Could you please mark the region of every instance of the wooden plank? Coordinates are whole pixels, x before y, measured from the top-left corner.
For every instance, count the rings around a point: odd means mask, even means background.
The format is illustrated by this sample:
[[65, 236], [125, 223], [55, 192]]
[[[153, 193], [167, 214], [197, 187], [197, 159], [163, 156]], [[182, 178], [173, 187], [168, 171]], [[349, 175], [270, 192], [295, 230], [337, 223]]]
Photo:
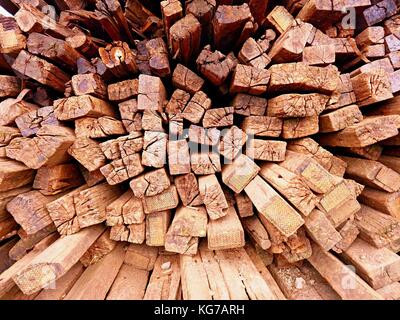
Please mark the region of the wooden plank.
[[336, 68], [330, 66], [325, 68], [307, 65], [299, 62], [299, 63], [276, 64], [270, 67], [271, 76], [268, 90], [271, 92], [285, 92], [289, 91], [291, 92], [300, 90], [315, 91], [324, 94], [330, 94], [336, 90], [340, 82], [339, 74]]
[[90, 247], [80, 259], [81, 264], [85, 267], [96, 263], [113, 250], [117, 244], [116, 242], [110, 239], [110, 230], [108, 229], [102, 233], [102, 234]]
[[107, 295], [106, 300], [141, 300], [143, 299], [149, 277], [149, 272], [144, 270], [137, 269], [134, 267], [123, 263]]
[[182, 113], [182, 117], [192, 123], [197, 124], [201, 121], [204, 115], [205, 111], [207, 111], [211, 106], [211, 101], [205, 93], [201, 91], [197, 91], [186, 105]]
[[373, 188], [389, 192], [394, 192], [400, 190], [400, 175], [395, 171], [386, 166], [380, 162], [371, 160], [347, 157], [342, 156], [341, 159], [346, 161], [347, 165], [346, 170], [346, 175], [350, 178], [354, 179], [358, 182]]
[[142, 156], [142, 165], [147, 166], [158, 168], [160, 168], [164, 166], [166, 159], [167, 147], [167, 143], [168, 139], [167, 134], [161, 132], [145, 131], [144, 136], [144, 140]]
[[235, 69], [233, 73], [230, 88], [230, 93], [246, 93], [254, 95], [261, 95], [267, 91], [267, 86], [269, 82], [270, 78], [270, 72], [265, 69], [261, 69], [250, 66], [247, 66], [242, 64], [238, 64]]
[[[364, 80], [368, 79], [369, 77], [374, 78], [378, 78], [371, 81], [377, 80], [376, 84], [381, 82], [385, 83], [387, 81], [386, 79], [389, 75], [389, 74], [394, 72], [394, 69], [391, 63], [389, 58], [381, 58], [383, 59], [378, 59], [363, 65], [357, 69], [352, 71], [349, 75], [353, 78], [361, 74], [365, 74], [367, 75]], [[378, 93], [385, 92], [387, 89], [384, 84], [380, 91], [378, 88]], [[373, 88], [375, 84], [371, 83], [371, 88]], [[363, 84], [360, 89], [361, 89], [367, 84]], [[368, 92], [368, 84], [366, 87]]]
[[381, 288], [394, 282], [398, 282], [400, 277], [400, 258], [398, 255], [386, 248], [377, 248], [360, 239], [356, 239], [350, 247], [340, 255], [348, 262], [355, 266], [357, 273], [370, 285], [375, 289]]
[[321, 44], [316, 46], [305, 47], [303, 51], [302, 62], [303, 62], [309, 65], [324, 66], [335, 63], [336, 55], [336, 48], [334, 44], [327, 44], [325, 45]]
[[2, 273], [10, 267], [12, 266], [15, 261], [9, 256], [9, 252], [18, 241], [17, 237], [12, 239], [4, 243], [0, 246], [0, 274]]
[[357, 100], [357, 104], [361, 107], [365, 106], [389, 99], [393, 97], [390, 81], [387, 72], [382, 69], [379, 69], [368, 72], [365, 72], [351, 78], [353, 85], [354, 92]]
[[222, 273], [217, 259], [215, 255], [214, 251], [208, 249], [204, 241], [200, 246], [199, 251], [202, 265], [206, 273], [207, 279], [209, 286], [210, 290], [210, 294], [214, 300], [221, 300], [229, 298], [229, 293], [226, 282]]
[[54, 234], [47, 237], [37, 244], [35, 245], [34, 249], [18, 261], [13, 264], [10, 268], [1, 273], [0, 278], [0, 297], [1, 297], [14, 287], [15, 287], [15, 283], [12, 278], [17, 274], [37, 256], [53, 243], [57, 239], [57, 235]]
[[338, 228], [338, 230], [342, 238], [335, 246], [333, 249], [335, 252], [340, 253], [348, 249], [357, 238], [359, 234], [359, 231], [357, 226], [352, 219], [350, 219], [347, 221]]
[[207, 44], [203, 49], [198, 56], [196, 60], [197, 68], [203, 75], [206, 78], [213, 84], [216, 86], [222, 85], [236, 65], [235, 61], [229, 56], [224, 55], [224, 54], [217, 50], [211, 52], [211, 46]]
[[241, 63], [248, 65], [258, 68], [263, 69], [269, 64], [271, 60], [268, 55], [264, 51], [261, 45], [256, 42], [255, 39], [250, 37], [244, 43], [241, 49], [238, 54], [238, 58]]
[[136, 153], [122, 158], [122, 159], [113, 160], [111, 163], [105, 165], [100, 168], [101, 173], [104, 175], [109, 185], [115, 185], [134, 177], [138, 175], [145, 170], [141, 163], [141, 159], [140, 154]]
[[368, 46], [379, 43], [383, 43], [383, 39], [385, 34], [385, 29], [381, 26], [371, 26], [373, 27], [368, 27], [366, 28], [355, 37], [357, 44], [360, 49], [363, 49]]
[[13, 64], [12, 68], [23, 75], [33, 79], [44, 85], [48, 86], [59, 92], [63, 93], [64, 91], [65, 85], [70, 79], [69, 75], [68, 75], [63, 71], [59, 68], [43, 59], [31, 54], [25, 50], [21, 50]]
[[64, 298], [76, 282], [80, 277], [84, 271], [83, 265], [79, 261], [63, 276], [56, 281], [55, 288], [51, 288], [51, 286], [48, 288], [44, 288], [35, 298], [35, 300], [63, 300]]
[[376, 1], [373, 6], [371, 6], [363, 11], [363, 18], [365, 19], [365, 23], [367, 26], [371, 26], [376, 24], [382, 21], [386, 18], [388, 18], [396, 13], [396, 6], [395, 1], [391, 0], [385, 0], [381, 1]]
[[[17, 126], [20, 131], [22, 136], [27, 137], [31, 136], [37, 133], [41, 127], [47, 124], [54, 125], [60, 125], [54, 113], [54, 109], [52, 105], [48, 107], [44, 107], [34, 110], [27, 112], [24, 111], [21, 115], [14, 119]], [[14, 110], [15, 108], [18, 104], [13, 106]], [[26, 105], [22, 103], [23, 107]], [[20, 109], [25, 109], [24, 107]]]
[[22, 137], [13, 139], [11, 143], [6, 148], [6, 153], [7, 157], [23, 162], [27, 166], [34, 169], [37, 169], [44, 165], [51, 166], [66, 162], [69, 158], [67, 151], [69, 147], [75, 142], [75, 136], [72, 129], [66, 127], [47, 125], [45, 125], [38, 130], [35, 137], [31, 138]]
[[0, 144], [4, 146], [6, 146], [13, 138], [21, 136], [18, 129], [16, 128], [8, 127], [4, 126], [0, 126], [0, 134], [1, 140]]
[[323, 212], [315, 208], [304, 220], [304, 225], [307, 231], [310, 236], [320, 247], [326, 251], [328, 251], [334, 247], [342, 238], [338, 232], [335, 229]]
[[283, 123], [282, 119], [276, 117], [260, 116], [248, 116], [242, 121], [241, 129], [245, 132], [250, 135], [269, 137], [279, 137], [282, 131], [282, 127]]
[[[255, 300], [276, 300], [275, 296], [270, 288], [259, 273], [246, 252], [243, 248], [238, 249], [222, 250], [215, 251], [217, 258], [220, 259], [220, 266], [225, 278], [227, 281], [228, 288], [232, 299], [246, 299], [246, 295], [247, 293], [248, 299]], [[231, 277], [237, 277], [238, 284], [235, 284]], [[235, 286], [241, 284], [242, 290], [240, 290]], [[244, 294], [240, 294], [244, 288], [246, 293]]]
[[177, 88], [181, 89], [190, 93], [191, 94], [195, 94], [196, 92], [201, 90], [204, 84], [204, 80], [195, 73], [183, 65], [178, 63], [173, 73], [172, 78], [172, 84]]
[[382, 296], [383, 296], [385, 300], [399, 300], [400, 298], [399, 294], [400, 290], [400, 282], [395, 282], [391, 284], [381, 288], [377, 290], [378, 293]]
[[142, 133], [139, 131], [132, 131], [129, 135], [120, 137], [116, 139], [110, 139], [100, 144], [101, 149], [107, 159], [114, 160], [129, 156], [141, 151], [142, 151], [144, 141]]
[[104, 300], [114, 281], [123, 263], [125, 253], [123, 244], [118, 244], [112, 252], [105, 256], [102, 260], [95, 264], [88, 267], [74, 285], [65, 297], [64, 300]]
[[398, 173], [400, 172], [400, 162], [398, 157], [394, 156], [381, 155], [377, 160], [384, 165], [390, 168]]
[[195, 125], [191, 124], [189, 128], [189, 141], [192, 142], [199, 144], [211, 145], [215, 145], [218, 143], [220, 136], [220, 130], [219, 130], [215, 128], [208, 128], [206, 129], [200, 126]]
[[80, 170], [88, 186], [91, 187], [95, 185], [104, 180], [105, 180], [105, 178], [101, 173], [99, 169], [96, 170], [91, 172], [82, 166], [80, 166]]
[[365, 205], [361, 205], [361, 210], [357, 212], [354, 221], [358, 228], [360, 232], [360, 238], [374, 246], [378, 248], [384, 247], [395, 241], [400, 238], [400, 222], [395, 218], [389, 215], [373, 209]]
[[245, 245], [245, 249], [247, 253], [254, 265], [256, 267], [266, 283], [273, 293], [278, 300], [286, 300], [285, 296], [279, 287], [276, 281], [269, 270], [266, 267], [264, 263], [253, 247], [249, 245]]
[[170, 226], [170, 231], [173, 231], [173, 235], [174, 234], [182, 236], [201, 237], [205, 237], [207, 232], [207, 223], [208, 219], [206, 210], [203, 206], [197, 207], [188, 207], [180, 206], [176, 211], [172, 222]]
[[68, 152], [72, 157], [76, 160], [86, 169], [91, 172], [98, 170], [106, 164], [106, 158], [103, 154], [100, 143], [92, 139], [85, 137], [80, 137], [75, 140], [73, 144], [69, 147]]
[[165, 242], [165, 238], [171, 219], [171, 212], [167, 210], [164, 211], [154, 212], [146, 215], [146, 244], [149, 246], [163, 246]]
[[75, 133], [77, 137], [102, 138], [107, 138], [111, 136], [126, 134], [122, 121], [116, 119], [108, 116], [106, 116], [97, 118], [85, 117], [75, 120]]
[[267, 99], [260, 97], [246, 94], [242, 93], [238, 93], [232, 100], [231, 104], [234, 108], [234, 113], [245, 116], [261, 116], [265, 114], [267, 105]]
[[399, 192], [388, 193], [388, 192], [376, 190], [368, 187], [365, 187], [359, 198], [360, 202], [361, 202], [379, 211], [383, 212], [392, 216], [396, 218], [400, 218], [399, 199]]
[[[2, 16], [0, 20], [1, 27], [0, 38], [0, 49], [1, 53], [14, 55], [18, 54], [18, 52], [26, 47], [26, 37], [24, 36], [15, 20], [15, 18], [11, 17]], [[3, 9], [8, 3], [2, 3]], [[15, 12], [12, 13], [15, 14]]]
[[54, 224], [49, 214], [46, 209], [46, 205], [60, 197], [58, 196], [47, 196], [43, 195], [38, 191], [34, 190], [18, 195], [7, 204], [7, 210], [28, 235], [34, 234]]
[[269, 116], [273, 116], [281, 118], [306, 117], [318, 115], [324, 110], [327, 103], [328, 103], [329, 97], [325, 95], [316, 93], [306, 94], [297, 94], [294, 93], [290, 94], [285, 94], [269, 99], [268, 103], [267, 114]]
[[337, 183], [337, 178], [331, 174], [316, 161], [310, 156], [297, 152], [288, 150], [284, 161], [280, 163], [281, 166], [292, 172], [301, 176], [310, 189], [317, 193], [325, 193], [332, 190]]
[[184, 110], [186, 106], [190, 99], [190, 95], [189, 93], [185, 91], [180, 89], [176, 89], [172, 94], [172, 95], [165, 108], [167, 114], [169, 115], [170, 119], [173, 119], [180, 120], [182, 116], [181, 114]]
[[[187, 208], [186, 210], [178, 209], [174, 218], [166, 235], [165, 242], [165, 249], [166, 251], [179, 253], [185, 255], [194, 255], [197, 253], [199, 240], [198, 236], [205, 237], [206, 233], [207, 215], [205, 208], [199, 208], [199, 210]], [[190, 223], [194, 223], [192, 227], [189, 227]]]
[[130, 244], [127, 249], [125, 257], [124, 263], [133, 267], [140, 270], [149, 271], [153, 270], [159, 251], [159, 247], [148, 246], [144, 244]]
[[224, 194], [216, 176], [213, 174], [209, 174], [211, 175], [202, 176], [198, 178], [200, 196], [206, 208], [208, 214], [211, 219], [215, 220], [222, 217], [227, 214], [227, 210], [223, 210], [228, 208], [228, 204]]
[[57, 22], [53, 19], [37, 8], [33, 6], [29, 3], [24, 2], [19, 4], [20, 9], [15, 16], [17, 22], [22, 31], [29, 33], [35, 30], [42, 32], [44, 30], [50, 30], [49, 33], [54, 36], [58, 38], [65, 38], [74, 35], [74, 32], [70, 29]]
[[363, 120], [363, 116], [359, 109], [357, 105], [350, 105], [328, 113], [323, 114], [319, 118], [319, 131], [324, 133], [327, 132], [332, 132], [339, 131], [347, 127], [358, 123]]
[[172, 185], [164, 191], [158, 194], [152, 196], [148, 196], [143, 198], [143, 205], [145, 213], [150, 213], [176, 208], [179, 202], [179, 199], [175, 185]]
[[311, 116], [309, 117], [284, 119], [283, 124], [282, 133], [282, 137], [286, 139], [293, 139], [305, 137], [318, 133], [319, 127], [318, 116]]
[[199, 51], [201, 36], [201, 25], [194, 15], [189, 13], [174, 23], [169, 30], [169, 46], [171, 50], [172, 56], [174, 56], [180, 61], [187, 64], [191, 61], [193, 57], [196, 57]]
[[241, 219], [242, 224], [244, 229], [253, 241], [258, 244], [261, 249], [266, 250], [271, 247], [271, 242], [270, 242], [268, 233], [260, 221], [257, 216], [253, 215], [253, 216]]
[[13, 160], [5, 159], [0, 159], [0, 191], [2, 192], [11, 190], [17, 188], [22, 187], [28, 184], [33, 181], [34, 177], [34, 171], [23, 164], [19, 162]]
[[206, 270], [202, 263], [199, 253], [193, 257], [185, 255], [180, 255], [180, 267], [181, 273], [182, 293], [184, 300], [212, 300], [212, 296], [210, 287], [209, 287]]
[[66, 41], [42, 34], [34, 32], [30, 33], [27, 42], [27, 48], [30, 53], [36, 55], [43, 57], [60, 66], [74, 70], [76, 69], [77, 59], [84, 59], [82, 55], [69, 44]]
[[281, 34], [285, 32], [287, 29], [291, 27], [294, 21], [293, 17], [287, 10], [284, 6], [275, 6], [272, 11], [268, 14], [266, 18], [269, 23], [270, 24]]
[[[20, 93], [19, 97], [15, 98], [10, 98], [3, 100], [0, 104], [1, 109], [0, 113], [2, 117], [0, 124], [3, 126], [9, 125], [13, 125], [19, 117], [23, 116], [26, 113], [31, 112], [38, 111], [38, 106], [35, 104], [27, 102], [23, 100], [24, 95], [28, 92], [25, 90]], [[3, 76], [2, 79], [4, 81], [2, 90], [4, 95], [7, 95], [7, 87], [7, 83], [9, 83], [8, 86], [12, 85], [13, 78], [8, 76]], [[18, 88], [20, 86], [17, 84], [14, 85]]]
[[[120, 39], [120, 34], [117, 29], [115, 33], [113, 29], [111, 37], [113, 40], [117, 40], [112, 43], [98, 49], [98, 53], [101, 61], [107, 71], [115, 77], [120, 78], [127, 78], [136, 73], [137, 71], [137, 67], [134, 53], [126, 42], [118, 41], [122, 39]], [[107, 32], [112, 28], [116, 28], [112, 25], [110, 29], [106, 24], [111, 25], [106, 22], [107, 18], [104, 14], [104, 17], [102, 27], [108, 28]], [[99, 12], [95, 14], [99, 17]]]
[[167, 148], [168, 155], [169, 171], [171, 175], [187, 174], [190, 173], [190, 163], [189, 146], [186, 139], [182, 140], [170, 141], [169, 140]]
[[238, 194], [235, 193], [234, 195], [237, 209], [239, 217], [243, 218], [248, 217], [254, 215], [253, 205], [249, 197], [243, 192]]
[[10, 214], [7, 212], [6, 207], [7, 203], [13, 199], [16, 196], [22, 193], [24, 193], [29, 191], [32, 189], [28, 186], [24, 187], [21, 187], [9, 190], [10, 191], [4, 191], [0, 192], [0, 221], [1, 221], [10, 217]]
[[276, 164], [268, 163], [264, 163], [262, 166], [259, 174], [279, 192], [296, 208], [304, 215], [307, 216], [315, 207], [319, 201], [318, 197], [314, 195], [310, 189], [301, 177], [291, 172], [283, 167]]
[[222, 182], [230, 188], [236, 193], [240, 193], [258, 173], [260, 169], [251, 158], [241, 153], [231, 164], [227, 164], [223, 167], [222, 172]]
[[164, 102], [166, 99], [166, 91], [161, 79], [157, 77], [141, 74], [139, 75], [138, 94], [138, 101], [137, 99], [138, 106], [138, 110], [153, 110], [162, 111]]
[[104, 230], [103, 226], [96, 226], [86, 229], [74, 235], [67, 236], [59, 239], [49, 247], [43, 251], [27, 264], [16, 274], [12, 278], [24, 294], [30, 294], [36, 292], [55, 281], [65, 274], [71, 268], [77, 263], [79, 259]]
[[209, 221], [207, 232], [208, 246], [209, 250], [218, 250], [236, 248], [245, 246], [244, 231], [242, 225], [233, 206], [229, 208], [225, 209], [225, 215], [218, 219]]
[[168, 176], [164, 168], [161, 168], [147, 172], [143, 174], [138, 177], [131, 180], [130, 185], [133, 192], [135, 196], [142, 199], [142, 198], [156, 195], [164, 191], [170, 187], [170, 181]]
[[56, 226], [59, 233], [63, 235], [67, 235], [75, 233], [81, 229], [91, 225], [99, 224], [106, 220], [106, 206], [120, 196], [121, 192], [118, 186], [110, 186], [106, 183], [102, 183], [89, 188], [85, 185], [84, 185], [49, 203], [46, 206], [51, 218]]
[[178, 194], [184, 206], [195, 206], [203, 204], [200, 194], [196, 177], [193, 173], [191, 173], [184, 175], [175, 177], [174, 182], [177, 189]]
[[353, 154], [357, 155], [370, 160], [378, 160], [382, 153], [383, 149], [383, 147], [378, 144], [374, 144], [369, 146], [361, 147], [354, 147], [348, 148], [349, 152]]
[[5, 98], [8, 97], [15, 97], [19, 94], [20, 88], [20, 83], [17, 77], [13, 76], [10, 76], [4, 75], [1, 77], [2, 83], [0, 89], [0, 96]]
[[235, 46], [246, 23], [252, 19], [250, 9], [247, 3], [238, 6], [234, 6], [226, 5], [217, 7], [214, 17], [212, 21], [213, 31], [213, 36], [214, 42], [216, 49], [223, 52], [227, 52]]
[[275, 226], [283, 235], [288, 236], [293, 235], [304, 222], [300, 215], [273, 189], [270, 185], [259, 176], [256, 176], [246, 187], [244, 190], [251, 200], [261, 215]]
[[303, 274], [298, 267], [294, 265], [280, 266], [273, 264], [269, 266], [269, 270], [277, 283], [280, 289], [283, 293], [287, 299], [294, 300], [322, 300], [322, 297], [310, 282], [305, 280]]
[[51, 234], [56, 230], [54, 224], [51, 224], [46, 227], [33, 234], [28, 235], [23, 229], [19, 229], [17, 233], [20, 238], [16, 244], [9, 250], [8, 255], [11, 259], [15, 261], [19, 260], [23, 257], [38, 243]]
[[74, 164], [69, 163], [67, 164], [62, 164], [50, 167], [43, 167], [38, 169], [33, 182], [33, 188], [39, 190], [42, 194], [47, 195], [52, 195], [60, 193], [65, 191], [71, 188], [77, 187], [84, 183], [78, 167]]
[[360, 210], [360, 203], [356, 200], [352, 198], [345, 200], [341, 205], [339, 205], [327, 212], [326, 213], [327, 216], [334, 226], [337, 227], [353, 216], [354, 214]]
[[17, 234], [18, 225], [15, 220], [11, 217], [10, 217], [0, 221], [0, 241], [6, 240], [12, 237]]
[[341, 207], [344, 203], [352, 199], [356, 199], [352, 191], [347, 185], [344, 181], [340, 181], [340, 178], [335, 186], [335, 187], [323, 195], [320, 196], [320, 200], [317, 206], [318, 208], [329, 216], [330, 216], [332, 211], [334, 212], [337, 208]]
[[88, 95], [83, 95], [79, 96], [74, 96], [72, 97], [59, 99], [54, 101], [54, 112], [58, 120], [70, 120], [86, 116], [98, 117], [101, 116], [109, 116], [114, 117], [116, 116], [115, 109], [107, 102], [98, 98]]
[[308, 260], [311, 264], [332, 287], [343, 300], [382, 300], [383, 298], [350, 269], [337, 258], [328, 252], [324, 252], [321, 248], [314, 244], [312, 247], [313, 251], [312, 255]]
[[397, 128], [392, 119], [388, 116], [383, 116], [379, 117], [367, 117], [357, 124], [350, 126], [339, 132], [321, 135], [319, 141], [321, 145], [326, 146], [357, 147], [364, 147], [397, 135], [398, 133]]
[[320, 275], [316, 269], [311, 266], [309, 262], [305, 261], [300, 266], [299, 264], [299, 268], [302, 273], [305, 280], [310, 282], [316, 290], [323, 300], [341, 300], [340, 296], [336, 293], [326, 280]]
[[202, 122], [204, 128], [225, 127], [234, 125], [233, 124], [233, 115], [234, 109], [231, 107], [226, 107], [224, 108], [214, 108], [207, 110], [204, 114], [204, 116]]
[[[295, 61], [299, 59], [306, 45], [308, 39], [310, 35], [313, 30], [313, 26], [310, 24], [297, 19], [295, 20], [293, 19], [286, 29], [276, 40], [272, 46], [268, 54], [274, 63], [279, 63]], [[295, 42], [291, 39], [296, 39]]]
[[179, 255], [159, 255], [156, 261], [153, 272], [148, 283], [145, 294], [143, 300], [157, 300], [161, 299], [166, 300], [176, 300], [178, 296], [178, 293], [181, 280], [179, 261]]
[[166, 32], [167, 37], [169, 37], [169, 31], [172, 25], [181, 18], [182, 18], [183, 12], [182, 6], [180, 2], [175, 0], [168, 0], [160, 2], [161, 8], [162, 18], [165, 32]]
[[138, 100], [134, 98], [120, 103], [118, 104], [122, 122], [125, 128], [128, 132], [132, 132], [141, 130], [142, 128], [142, 114], [138, 112], [137, 101]]
[[192, 152], [190, 156], [191, 168], [192, 172], [197, 175], [202, 175], [213, 174], [221, 171], [220, 156], [217, 152], [211, 152]]
[[137, 97], [138, 93], [139, 80], [137, 79], [129, 79], [127, 80], [126, 80], [111, 84], [109, 84], [107, 88], [108, 98], [111, 101], [121, 102], [124, 101]]
[[144, 243], [145, 239], [145, 233], [146, 225], [144, 221], [142, 223], [125, 225], [126, 224], [116, 225], [112, 226], [110, 230], [110, 239], [117, 241], [126, 241], [130, 243], [139, 244]]

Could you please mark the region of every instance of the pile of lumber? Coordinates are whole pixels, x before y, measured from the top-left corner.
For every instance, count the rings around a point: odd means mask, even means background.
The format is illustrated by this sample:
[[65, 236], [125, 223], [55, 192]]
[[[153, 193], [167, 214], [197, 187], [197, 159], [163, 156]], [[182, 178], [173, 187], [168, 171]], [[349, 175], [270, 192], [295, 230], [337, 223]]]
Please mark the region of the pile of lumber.
[[0, 0], [0, 4], [13, 15], [0, 17], [0, 299], [296, 299], [400, 299], [400, 79], [400, 9], [395, 0], [285, 0], [279, 1], [245, 0]]

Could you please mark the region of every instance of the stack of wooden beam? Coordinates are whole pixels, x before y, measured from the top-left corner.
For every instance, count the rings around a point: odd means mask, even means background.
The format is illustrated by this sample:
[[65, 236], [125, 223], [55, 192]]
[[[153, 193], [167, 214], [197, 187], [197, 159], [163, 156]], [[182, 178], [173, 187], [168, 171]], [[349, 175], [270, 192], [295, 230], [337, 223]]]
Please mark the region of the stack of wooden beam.
[[145, 0], [0, 0], [0, 4], [13, 15], [0, 17], [0, 286], [0, 299], [344, 299], [400, 299], [400, 94], [400, 14], [395, 0], [354, 0], [334, 2], [321, 0], [186, 0], [149, 1]]

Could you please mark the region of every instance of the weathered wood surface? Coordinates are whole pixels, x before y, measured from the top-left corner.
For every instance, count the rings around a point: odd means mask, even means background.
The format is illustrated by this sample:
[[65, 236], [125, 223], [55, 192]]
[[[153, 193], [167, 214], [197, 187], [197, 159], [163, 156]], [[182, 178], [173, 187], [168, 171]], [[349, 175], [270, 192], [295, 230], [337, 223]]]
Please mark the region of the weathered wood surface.
[[[0, 18], [0, 224], [0, 295], [4, 299], [29, 300], [57, 299], [316, 299], [321, 300], [398, 298], [400, 237], [399, 206], [400, 182], [400, 101], [400, 20], [395, 0], [354, 1], [288, 0], [278, 3], [259, 0], [190, 0], [186, 1], [114, 0], [4, 0], [0, 3], [15, 16]], [[353, 264], [354, 272], [345, 265]]]
[[[55, 281], [65, 274], [77, 263], [79, 259], [102, 232], [105, 228], [102, 226], [94, 226], [76, 234], [58, 239], [49, 247], [36, 256], [32, 260], [13, 276], [13, 279], [20, 289], [26, 294], [30, 294], [36, 292]], [[40, 276], [35, 278], [35, 274]]]

